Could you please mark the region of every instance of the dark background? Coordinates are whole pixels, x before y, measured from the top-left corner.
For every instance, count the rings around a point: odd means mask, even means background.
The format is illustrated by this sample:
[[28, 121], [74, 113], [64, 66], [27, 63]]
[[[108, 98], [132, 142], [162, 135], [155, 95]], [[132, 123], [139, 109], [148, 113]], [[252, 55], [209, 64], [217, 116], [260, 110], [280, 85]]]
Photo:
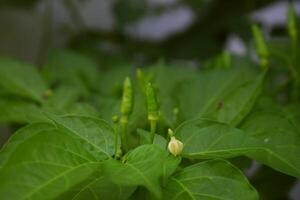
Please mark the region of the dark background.
[[[0, 55], [17, 57], [39, 65], [45, 62], [49, 49], [65, 47], [70, 48], [93, 55], [98, 58], [110, 56], [129, 59], [139, 62], [145, 62], [162, 58], [186, 62], [190, 64], [196, 63], [215, 55], [219, 53], [225, 48], [234, 53], [241, 54], [245, 52], [251, 38], [250, 25], [254, 22], [261, 24], [266, 34], [279, 37], [286, 34], [284, 30], [286, 11], [288, 1], [260, 0], [137, 0], [0, 0]], [[300, 12], [300, 1], [294, 1], [297, 11]]]

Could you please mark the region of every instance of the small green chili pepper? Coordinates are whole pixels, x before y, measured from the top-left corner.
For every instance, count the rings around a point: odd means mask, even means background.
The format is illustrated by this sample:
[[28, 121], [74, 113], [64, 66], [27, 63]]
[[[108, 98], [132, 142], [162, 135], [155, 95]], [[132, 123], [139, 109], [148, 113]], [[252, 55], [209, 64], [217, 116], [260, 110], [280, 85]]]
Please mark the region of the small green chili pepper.
[[157, 121], [159, 118], [159, 106], [157, 100], [156, 94], [154, 89], [151, 83], [148, 83], [146, 92], [147, 98], [148, 117], [148, 120], [153, 121]]
[[261, 30], [257, 25], [253, 25], [252, 27], [252, 31], [256, 46], [256, 51], [257, 53], [260, 58], [265, 58], [265, 59], [269, 57], [269, 52], [264, 38], [263, 34]]
[[298, 31], [297, 28], [297, 22], [296, 13], [294, 8], [291, 4], [288, 9], [287, 16], [287, 27], [289, 35], [292, 40], [297, 40]]
[[121, 104], [121, 108], [120, 110], [122, 115], [128, 116], [132, 112], [133, 108], [133, 91], [131, 81], [129, 77], [126, 77], [126, 78], [123, 85], [123, 94]]

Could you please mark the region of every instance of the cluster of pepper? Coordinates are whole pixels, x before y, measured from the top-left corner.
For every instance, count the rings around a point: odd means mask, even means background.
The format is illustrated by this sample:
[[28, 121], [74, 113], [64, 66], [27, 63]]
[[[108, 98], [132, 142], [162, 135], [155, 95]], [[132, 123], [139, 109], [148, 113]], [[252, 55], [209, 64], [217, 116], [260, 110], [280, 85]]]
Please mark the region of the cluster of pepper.
[[[134, 104], [134, 94], [131, 79], [128, 77], [126, 77], [123, 86], [123, 92], [120, 109], [120, 117], [116, 116], [113, 116], [112, 119], [115, 129], [115, 155], [120, 155], [116, 157], [120, 157], [121, 150], [128, 150], [127, 139], [127, 131], [128, 121], [129, 117], [132, 112]], [[150, 82], [148, 82], [146, 90], [147, 108], [148, 114], [147, 118], [148, 118], [150, 125], [150, 142], [153, 144], [154, 140], [157, 127], [157, 123], [159, 119], [159, 104], [157, 100], [157, 96], [154, 88]], [[176, 139], [172, 130], [168, 128], [168, 134], [170, 139], [168, 144], [168, 148], [169, 152], [175, 156], [179, 155], [183, 149], [183, 143], [177, 139]], [[121, 149], [118, 149], [119, 135], [121, 135]], [[119, 127], [121, 131], [119, 132]], [[138, 70], [140, 73], [142, 72]]]

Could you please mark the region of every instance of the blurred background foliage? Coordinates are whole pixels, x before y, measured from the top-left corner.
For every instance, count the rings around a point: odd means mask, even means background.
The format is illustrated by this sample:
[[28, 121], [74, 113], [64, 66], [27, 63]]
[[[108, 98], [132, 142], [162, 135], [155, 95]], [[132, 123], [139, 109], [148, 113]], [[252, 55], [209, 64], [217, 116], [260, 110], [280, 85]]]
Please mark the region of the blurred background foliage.
[[[189, 61], [194, 61], [198, 62], [218, 54], [225, 48], [232, 35], [247, 44], [251, 37], [250, 27], [253, 13], [262, 8], [279, 3], [286, 3], [286, 1], [264, 0], [156, 0], [115, 0], [111, 1], [99, 0], [0, 0], [0, 27], [0, 40], [1, 44], [0, 55], [16, 56], [39, 65], [45, 63], [49, 49], [65, 47], [89, 54], [101, 61], [101, 57], [109, 58], [111, 56], [113, 61], [125, 59], [135, 61], [140, 64], [162, 58], [166, 60]], [[283, 27], [277, 26], [269, 28], [268, 33], [280, 35], [285, 34]]]

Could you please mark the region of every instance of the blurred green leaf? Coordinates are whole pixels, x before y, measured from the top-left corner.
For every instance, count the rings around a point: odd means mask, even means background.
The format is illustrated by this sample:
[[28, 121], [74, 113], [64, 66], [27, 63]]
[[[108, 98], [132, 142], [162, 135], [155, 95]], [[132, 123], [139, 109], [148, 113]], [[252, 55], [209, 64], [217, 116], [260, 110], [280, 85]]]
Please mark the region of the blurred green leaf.
[[233, 69], [231, 70], [220, 70], [208, 71], [200, 73], [199, 74], [196, 80], [188, 81], [180, 86], [177, 90], [178, 101], [184, 118], [189, 119], [197, 117], [203, 117], [228, 123], [237, 124], [245, 117], [251, 109], [261, 89], [264, 78], [264, 72], [256, 77], [255, 73], [253, 71], [246, 69]]
[[37, 70], [34, 66], [20, 62], [16, 60], [5, 58], [0, 58], [0, 86], [4, 88], [9, 93], [23, 97], [29, 98], [38, 102], [42, 101], [42, 97], [44, 92], [46, 91], [47, 87], [45, 83]]

